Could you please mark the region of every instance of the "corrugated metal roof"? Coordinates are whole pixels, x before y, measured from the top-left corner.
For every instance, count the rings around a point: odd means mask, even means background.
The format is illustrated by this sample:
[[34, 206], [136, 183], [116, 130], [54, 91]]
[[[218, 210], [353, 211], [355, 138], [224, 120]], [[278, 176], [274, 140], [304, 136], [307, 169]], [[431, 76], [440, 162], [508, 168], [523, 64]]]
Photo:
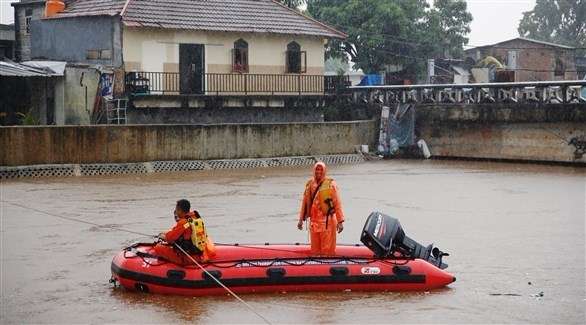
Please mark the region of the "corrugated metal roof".
[[126, 26], [189, 30], [196, 30], [230, 32], [271, 33], [317, 36], [335, 38], [346, 38], [345, 34], [272, 0], [78, 0], [67, 7], [65, 11], [52, 18], [58, 18], [103, 15], [119, 15], [124, 9], [122, 21]]
[[30, 65], [16, 63], [12, 62], [0, 61], [0, 76], [9, 77], [46, 77], [63, 76], [62, 72], [60, 73], [52, 70], [52, 69], [48, 67], [52, 65], [55, 66], [60, 64], [64, 65], [64, 62], [51, 62], [47, 64], [43, 65], [41, 61], [31, 61]]
[[38, 60], [34, 61], [26, 61], [19, 63], [31, 68], [39, 69], [43, 70], [48, 73], [52, 76], [64, 76], [66, 66], [68, 62], [62, 61], [41, 61]]

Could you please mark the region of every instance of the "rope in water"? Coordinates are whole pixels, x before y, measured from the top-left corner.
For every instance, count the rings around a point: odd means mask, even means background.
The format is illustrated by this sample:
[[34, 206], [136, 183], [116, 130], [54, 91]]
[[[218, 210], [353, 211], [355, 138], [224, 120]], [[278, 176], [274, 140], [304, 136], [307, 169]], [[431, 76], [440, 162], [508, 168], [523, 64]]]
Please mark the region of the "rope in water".
[[235, 298], [247, 307], [247, 308], [254, 313], [266, 323], [270, 325], [270, 321], [263, 316], [259, 313], [251, 306], [230, 289], [226, 286], [198, 263], [193, 257], [186, 252], [183, 248], [176, 244], [173, 245], [186, 255], [191, 261], [211, 278], [228, 292]]
[[[34, 208], [25, 206], [17, 203], [2, 200], [1, 202], [10, 204], [14, 206], [33, 211], [43, 214], [66, 220], [90, 225], [102, 228], [108, 228], [114, 230], [148, 237], [157, 238], [156, 236], [122, 228], [117, 228], [112, 226], [104, 225], [75, 218], [55, 214]], [[271, 323], [268, 319], [263, 316], [241, 298], [235, 293], [226, 286], [218, 279], [209, 272], [191, 256], [184, 250], [178, 245], [174, 244], [174, 246], [180, 250], [184, 254], [198, 267], [236, 299], [244, 305], [266, 323], [270, 325]]]

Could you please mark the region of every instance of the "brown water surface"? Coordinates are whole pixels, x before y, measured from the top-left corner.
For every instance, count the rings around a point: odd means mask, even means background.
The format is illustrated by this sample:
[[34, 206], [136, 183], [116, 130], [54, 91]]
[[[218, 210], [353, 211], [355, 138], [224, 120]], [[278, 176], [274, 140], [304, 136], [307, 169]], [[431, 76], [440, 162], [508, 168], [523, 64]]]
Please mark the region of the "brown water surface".
[[[585, 225], [586, 170], [577, 168], [477, 162], [409, 161], [383, 161], [331, 168], [331, 175], [338, 181], [347, 217], [346, 227], [338, 242], [357, 243], [366, 216], [376, 209], [399, 218], [408, 235], [425, 244], [432, 242], [452, 254], [446, 259], [457, 281], [444, 290], [415, 293], [364, 293], [360, 292], [244, 295], [244, 299], [274, 323], [584, 323], [586, 302]], [[113, 288], [109, 283], [111, 258], [123, 247], [146, 238], [113, 230], [108, 227], [118, 227], [155, 234], [172, 225], [171, 212], [177, 199], [187, 197], [202, 214], [215, 241], [225, 243], [302, 242], [307, 240], [307, 233], [296, 230], [296, 217], [304, 184], [310, 173], [309, 167], [268, 169], [11, 181], [4, 181], [1, 186], [1, 323], [257, 323], [261, 320], [231, 297], [198, 298], [139, 294]], [[76, 223], [19, 207], [7, 202], [17, 203], [48, 212], [99, 223], [102, 227]]]

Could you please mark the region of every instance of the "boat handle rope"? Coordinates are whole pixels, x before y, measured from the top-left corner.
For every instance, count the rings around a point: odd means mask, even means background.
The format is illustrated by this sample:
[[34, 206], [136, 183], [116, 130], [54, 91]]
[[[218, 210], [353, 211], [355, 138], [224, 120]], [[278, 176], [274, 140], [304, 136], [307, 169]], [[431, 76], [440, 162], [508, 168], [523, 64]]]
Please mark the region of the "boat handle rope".
[[[367, 265], [376, 262], [393, 266], [400, 266], [408, 264], [411, 259], [406, 259], [401, 262], [386, 259], [376, 258], [366, 259], [358, 257], [342, 257], [328, 261], [324, 261], [323, 259], [315, 258], [308, 258], [304, 259], [299, 262], [291, 262], [292, 259], [275, 258], [263, 260], [257, 260], [253, 261], [247, 260], [232, 260], [216, 262], [206, 262], [205, 266], [211, 266], [222, 269], [232, 268], [237, 266], [246, 264], [253, 267], [271, 267], [278, 263], [289, 266], [304, 266], [309, 263], [315, 263], [315, 265], [337, 265], [343, 262], [350, 262], [357, 265]], [[143, 262], [151, 266], [159, 266], [169, 263], [165, 261], [155, 264], [150, 262], [149, 259], [158, 257], [138, 251], [136, 251], [132, 257], [125, 254], [129, 251], [125, 251], [124, 253], [125, 258], [141, 258]], [[269, 263], [260, 263], [261, 261], [267, 262]]]
[[[90, 225], [102, 228], [107, 228], [118, 231], [149, 237], [158, 238], [158, 236], [156, 236], [122, 228], [115, 227], [87, 221], [76, 218], [59, 215], [34, 208], [25, 206], [14, 202], [6, 201], [2, 200], [1, 202], [9, 204], [27, 210], [31, 210], [43, 214], [66, 220]], [[173, 245], [179, 249], [182, 252], [199, 268], [209, 276], [230, 294], [260, 318], [267, 324], [271, 325], [270, 321], [258, 312], [251, 306], [226, 286], [218, 279], [209, 272], [182, 248], [176, 244]]]
[[[274, 258], [261, 260], [238, 260], [215, 262], [206, 262], [205, 265], [223, 269], [232, 268], [241, 265], [247, 265], [253, 267], [271, 267], [278, 263], [288, 266], [304, 266], [310, 263], [316, 263], [313, 265], [338, 265], [343, 262], [349, 262], [358, 265], [367, 265], [377, 261], [384, 264], [399, 265], [403, 265], [405, 264], [393, 263], [379, 259], [368, 259], [345, 257], [334, 259], [327, 261], [317, 258], [311, 258], [299, 259], [299, 262], [291, 262], [293, 259]], [[138, 251], [135, 252], [133, 257], [125, 254], [129, 251], [125, 251], [124, 253], [125, 258], [141, 258], [145, 264], [153, 266], [159, 266], [169, 263], [165, 261], [157, 264], [152, 263], [147, 259], [156, 258], [158, 257]]]

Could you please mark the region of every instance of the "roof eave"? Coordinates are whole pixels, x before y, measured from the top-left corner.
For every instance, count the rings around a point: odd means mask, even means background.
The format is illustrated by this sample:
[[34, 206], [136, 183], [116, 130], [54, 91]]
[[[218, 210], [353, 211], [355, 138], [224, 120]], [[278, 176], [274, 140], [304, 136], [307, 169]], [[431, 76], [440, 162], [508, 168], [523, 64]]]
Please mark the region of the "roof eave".
[[94, 17], [113, 17], [118, 16], [118, 13], [106, 13], [86, 14], [88, 13], [80, 14], [75, 14], [61, 13], [54, 16], [40, 18], [43, 20], [66, 19], [69, 18]]
[[517, 40], [520, 40], [529, 42], [546, 46], [561, 48], [571, 50], [575, 50], [576, 48], [574, 47], [548, 42], [533, 39], [522, 37], [516, 37], [511, 39], [503, 41], [491, 45], [487, 45], [483, 47], [498, 47], [498, 45], [509, 42]]
[[288, 35], [298, 35], [312, 37], [331, 38], [340, 39], [344, 39], [347, 37], [341, 37], [340, 35], [332, 33], [333, 34], [328, 34], [294, 33], [290, 33], [280, 32], [265, 30], [261, 31], [237, 30], [216, 30], [201, 28], [180, 28], [166, 27], [159, 24], [151, 23], [154, 25], [146, 25], [140, 22], [128, 20], [123, 17], [122, 20], [123, 25], [127, 27], [140, 28], [146, 28], [169, 29], [173, 30], [194, 31], [212, 32], [227, 33], [252, 33], [265, 34]]

